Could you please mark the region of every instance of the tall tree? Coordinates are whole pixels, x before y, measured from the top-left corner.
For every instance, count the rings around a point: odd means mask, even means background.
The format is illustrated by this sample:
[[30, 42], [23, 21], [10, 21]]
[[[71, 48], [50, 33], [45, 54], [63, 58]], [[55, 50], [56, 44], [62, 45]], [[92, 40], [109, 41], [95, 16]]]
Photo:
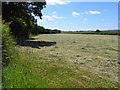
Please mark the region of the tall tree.
[[14, 35], [14, 37], [18, 39], [22, 37], [24, 38], [25, 36], [27, 39], [32, 31], [32, 29], [36, 26], [37, 22], [34, 17], [33, 14], [36, 16], [40, 16], [38, 17], [42, 18], [42, 14], [41, 10], [46, 7], [46, 3], [45, 1], [43, 2], [34, 2], [30, 3], [26, 2], [3, 2], [2, 5], [2, 19], [6, 21], [4, 22], [11, 22], [10, 26], [12, 34]]

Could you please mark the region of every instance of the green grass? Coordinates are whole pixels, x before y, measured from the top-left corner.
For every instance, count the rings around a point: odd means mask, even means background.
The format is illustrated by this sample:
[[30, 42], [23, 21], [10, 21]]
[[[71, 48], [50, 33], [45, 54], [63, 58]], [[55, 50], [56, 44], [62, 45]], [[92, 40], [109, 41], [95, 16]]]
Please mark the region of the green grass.
[[[86, 62], [86, 63], [83, 64], [77, 63], [75, 65], [74, 60], [78, 59], [82, 60], [83, 57], [86, 57], [86, 61], [91, 59], [91, 63], [94, 64], [97, 60], [93, 59], [97, 56], [99, 56], [107, 58], [106, 56], [96, 50], [97, 51], [89, 51], [91, 50], [98, 49], [96, 45], [100, 45], [98, 44], [100, 43], [91, 45], [92, 40], [94, 41], [97, 36], [95, 37], [91, 36], [93, 39], [89, 38], [91, 37], [87, 35], [79, 39], [81, 35], [76, 36], [66, 35], [62, 35], [62, 37], [60, 33], [60, 37], [59, 35], [53, 36], [55, 35], [46, 35], [43, 38], [49, 41], [49, 39], [57, 42], [56, 46], [45, 47], [41, 47], [41, 49], [32, 48], [26, 47], [22, 47], [16, 46], [18, 54], [14, 54], [14, 57], [7, 66], [3, 67], [3, 87], [6, 88], [114, 88], [118, 87], [118, 83], [111, 79], [111, 74], [102, 72], [102, 73], [97, 71], [98, 67], [94, 67], [94, 68], [87, 66], [90, 64]], [[112, 40], [114, 36], [113, 37], [109, 36], [104, 36], [109, 38], [107, 39], [104, 39], [111, 42], [108, 42], [113, 44], [108, 44], [110, 45], [114, 45], [110, 40]], [[89, 53], [93, 54], [92, 58], [87, 58], [87, 54], [84, 53]], [[33, 49], [33, 53], [31, 53], [27, 54], [27, 49]], [[38, 38], [42, 39], [41, 34], [39, 38], [39, 35]], [[80, 55], [80, 57], [76, 57], [76, 55]], [[102, 59], [101, 58], [97, 59], [102, 61]], [[72, 50], [72, 55], [71, 53], [69, 50]], [[96, 39], [97, 42], [98, 41], [100, 39]], [[111, 52], [113, 51], [109, 50], [107, 51]], [[83, 47], [86, 49], [81, 49]], [[54, 39], [58, 39], [58, 41], [56, 40]], [[73, 41], [75, 41], [75, 45]], [[88, 44], [89, 40], [90, 44]], [[112, 57], [110, 54], [110, 58]], [[87, 44], [85, 43], [86, 40]], [[88, 36], [88, 38], [85, 37]], [[108, 40], [110, 38], [112, 39]], [[64, 48], [61, 47], [65, 46], [64, 47]], [[99, 64], [96, 65], [99, 66]], [[75, 48], [78, 47], [80, 48]], [[74, 58], [69, 58], [72, 57]]]
[[10, 34], [10, 29], [8, 25], [10, 24], [8, 23], [4, 24], [2, 24], [2, 62], [3, 66], [2, 71], [2, 88], [43, 88], [47, 87], [46, 80], [42, 78], [40, 78], [36, 71], [34, 67], [35, 65], [35, 63], [33, 62], [29, 62], [32, 61], [32, 58], [29, 57], [31, 56], [27, 54], [20, 51], [15, 48], [15, 46], [16, 42], [14, 41], [13, 40], [12, 36]]
[[46, 82], [45, 82], [46, 80], [40, 77], [39, 78], [39, 74], [36, 71], [34, 67], [36, 64], [33, 62], [29, 62], [32, 61], [32, 58], [29, 57], [31, 56], [27, 54], [22, 52], [23, 53], [19, 52], [19, 56], [14, 57], [14, 60], [12, 61], [11, 62], [8, 66], [4, 67], [3, 68], [3, 88], [46, 88], [47, 86]]
[[104, 31], [100, 32], [62, 32], [62, 34], [91, 34], [104, 35], [120, 35], [120, 32], [107, 32]]
[[115, 49], [111, 48], [108, 48], [108, 50], [119, 52], [120, 52], [120, 50]]
[[[21, 57], [15, 57], [15, 60], [13, 61], [7, 66], [3, 68], [3, 87], [8, 88], [99, 88], [112, 88], [117, 87], [117, 83], [113, 83], [112, 81], [105, 79], [104, 78], [105, 75], [99, 74], [95, 74], [93, 73], [89, 70], [81, 68], [78, 68], [79, 64], [71, 64], [64, 59], [63, 57], [57, 56], [48, 55], [47, 57], [52, 58], [48, 61], [46, 61], [42, 58], [38, 58], [35, 53], [33, 54], [27, 54], [19, 51], [19, 56]], [[98, 77], [101, 76], [102, 78]], [[109, 77], [108, 75], [107, 77]], [[60, 58], [62, 59], [59, 59]]]
[[[94, 88], [99, 88], [97, 87], [103, 88], [101, 87], [106, 88], [110, 88], [117, 87], [117, 83], [114, 83], [108, 79], [108, 80], [104, 78], [104, 76], [109, 77], [109, 74], [108, 76], [100, 74], [95, 74], [91, 72], [91, 70], [84, 69], [82, 68], [78, 68], [79, 64], [71, 64], [65, 60], [65, 58], [59, 56], [55, 56], [50, 55], [46, 56], [46, 57], [52, 58], [50, 60], [46, 61], [42, 60], [42, 59], [38, 61], [39, 60], [35, 61], [38, 73], [41, 74], [41, 77], [46, 78], [47, 78], [48, 86], [50, 88], [91, 88], [89, 87]], [[34, 54], [35, 56], [33, 57], [36, 57], [36, 54]], [[98, 77], [101, 76], [102, 78]], [[61, 60], [58, 59], [61, 58]], [[84, 76], [86, 77], [83, 77]]]

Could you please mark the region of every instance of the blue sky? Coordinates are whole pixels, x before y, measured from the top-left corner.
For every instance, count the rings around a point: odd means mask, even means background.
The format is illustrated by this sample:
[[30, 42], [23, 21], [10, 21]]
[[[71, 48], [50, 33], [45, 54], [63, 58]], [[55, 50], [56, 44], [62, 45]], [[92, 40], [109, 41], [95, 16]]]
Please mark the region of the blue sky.
[[63, 31], [71, 31], [90, 30], [94, 30], [98, 29], [102, 30], [117, 29], [118, 27], [118, 2], [66, 2], [58, 0], [54, 0], [57, 2], [47, 2], [48, 4], [42, 11], [43, 15], [42, 20], [36, 17], [38, 25], [43, 26], [46, 28], [55, 29], [59, 29]]

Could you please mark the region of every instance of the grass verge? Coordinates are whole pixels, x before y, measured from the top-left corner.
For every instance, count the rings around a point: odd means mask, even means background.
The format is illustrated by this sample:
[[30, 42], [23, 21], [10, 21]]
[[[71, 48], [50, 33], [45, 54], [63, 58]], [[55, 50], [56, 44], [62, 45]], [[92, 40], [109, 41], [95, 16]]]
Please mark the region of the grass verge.
[[19, 51], [19, 57], [18, 55], [15, 57], [14, 58], [8, 66], [4, 67], [2, 72], [3, 80], [3, 88], [45, 88], [47, 87], [46, 80], [43, 78], [39, 77], [39, 76], [34, 67], [35, 65], [35, 63], [34, 62], [30, 62], [32, 58], [29, 57], [31, 56], [27, 54]]

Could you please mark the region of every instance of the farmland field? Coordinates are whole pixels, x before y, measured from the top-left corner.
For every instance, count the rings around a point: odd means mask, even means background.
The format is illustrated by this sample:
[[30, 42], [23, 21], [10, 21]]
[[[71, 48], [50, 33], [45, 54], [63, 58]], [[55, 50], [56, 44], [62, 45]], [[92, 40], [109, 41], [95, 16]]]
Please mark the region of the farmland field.
[[46, 82], [48, 83], [48, 87], [51, 88], [66, 88], [89, 87], [94, 88], [98, 87], [109, 88], [113, 88], [118, 87], [118, 51], [118, 36], [106, 35], [97, 35], [77, 34], [41, 34], [43, 35], [38, 35], [34, 37], [30, 40], [22, 42], [22, 45], [16, 47], [22, 52], [26, 52], [30, 55], [31, 61], [28, 62], [34, 63], [34, 67], [38, 76], [42, 78], [46, 78]]

